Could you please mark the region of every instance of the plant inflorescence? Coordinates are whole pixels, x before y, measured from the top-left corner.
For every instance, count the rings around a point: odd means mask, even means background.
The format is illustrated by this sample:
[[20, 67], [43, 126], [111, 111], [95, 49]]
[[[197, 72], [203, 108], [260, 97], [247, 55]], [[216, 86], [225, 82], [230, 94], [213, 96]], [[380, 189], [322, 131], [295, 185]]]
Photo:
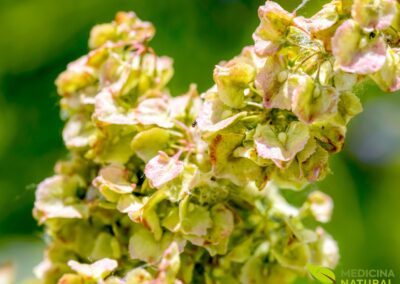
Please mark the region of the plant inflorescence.
[[349, 120], [363, 109], [353, 90], [355, 85], [368, 77], [375, 81], [383, 90], [392, 92], [400, 88], [400, 52], [398, 48], [400, 23], [399, 4], [394, 0], [334, 0], [309, 19], [286, 11], [274, 2], [268, 1], [259, 8], [260, 23], [253, 35], [254, 45], [245, 47], [239, 56], [215, 66], [214, 75], [215, 85], [200, 96], [193, 84], [184, 95], [172, 96], [167, 87], [173, 73], [171, 58], [158, 56], [148, 44], [156, 31], [150, 23], [141, 21], [134, 13], [118, 13], [112, 23], [95, 26], [90, 35], [88, 54], [71, 63], [56, 81], [61, 100], [61, 113], [66, 122], [63, 138], [70, 157], [56, 164], [55, 175], [43, 181], [37, 188], [34, 215], [45, 228], [49, 240], [44, 260], [36, 269], [38, 283], [74, 284], [79, 283], [135, 284], [140, 283], [241, 283], [245, 284], [289, 283], [298, 277], [307, 275], [307, 264], [334, 268], [338, 260], [338, 249], [335, 240], [316, 223], [329, 221], [333, 205], [330, 197], [319, 191], [311, 191], [300, 206], [291, 205], [283, 196], [283, 190], [300, 190], [329, 174], [328, 157], [342, 149]]

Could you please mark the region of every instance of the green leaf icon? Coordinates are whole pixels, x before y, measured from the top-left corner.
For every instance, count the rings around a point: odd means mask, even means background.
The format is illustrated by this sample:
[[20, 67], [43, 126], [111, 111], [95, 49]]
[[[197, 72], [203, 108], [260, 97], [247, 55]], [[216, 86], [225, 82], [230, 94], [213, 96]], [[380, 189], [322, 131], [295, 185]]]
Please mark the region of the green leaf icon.
[[308, 270], [313, 277], [321, 283], [324, 284], [332, 284], [336, 283], [336, 278], [334, 272], [328, 268], [324, 267], [316, 266], [311, 264], [307, 264], [307, 266]]

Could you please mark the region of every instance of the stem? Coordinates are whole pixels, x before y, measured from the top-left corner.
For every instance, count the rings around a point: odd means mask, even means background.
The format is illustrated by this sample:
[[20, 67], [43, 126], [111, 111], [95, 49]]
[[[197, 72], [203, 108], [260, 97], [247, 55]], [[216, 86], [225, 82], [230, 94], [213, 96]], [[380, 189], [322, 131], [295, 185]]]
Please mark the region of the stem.
[[309, 1], [310, 0], [302, 0], [302, 1], [293, 12], [294, 14], [305, 6]]
[[253, 102], [246, 102], [246, 105], [249, 106], [256, 107], [262, 109], [264, 109], [263, 105], [259, 103]]

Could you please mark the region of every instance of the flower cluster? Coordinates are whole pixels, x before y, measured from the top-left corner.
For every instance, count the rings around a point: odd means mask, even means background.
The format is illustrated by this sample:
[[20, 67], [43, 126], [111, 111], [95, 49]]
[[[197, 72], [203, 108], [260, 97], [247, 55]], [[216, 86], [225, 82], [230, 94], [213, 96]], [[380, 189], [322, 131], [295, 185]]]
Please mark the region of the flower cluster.
[[[193, 84], [185, 95], [171, 96], [167, 85], [173, 73], [171, 58], [157, 56], [148, 44], [155, 32], [152, 24], [139, 20], [134, 13], [118, 13], [113, 23], [94, 26], [89, 39], [90, 52], [69, 65], [56, 81], [61, 100], [62, 117], [67, 121], [62, 136], [70, 154], [68, 160], [57, 162], [54, 176], [43, 181], [37, 188], [34, 214], [40, 224], [44, 224], [49, 238], [44, 260], [36, 269], [38, 283], [52, 284], [99, 283], [116, 284], [163, 283], [289, 283], [298, 277], [307, 275], [307, 264], [334, 267], [339, 259], [336, 242], [317, 224], [328, 222], [333, 208], [331, 197], [319, 191], [310, 192], [301, 206], [293, 206], [283, 197], [282, 188], [299, 190], [329, 174], [328, 155], [342, 150], [347, 122], [362, 110], [359, 98], [352, 92], [355, 84], [368, 76], [385, 90], [393, 91], [399, 88], [397, 65], [397, 2], [386, 0], [348, 2], [335, 0], [311, 18], [300, 17], [286, 11], [274, 2], [268, 1], [259, 9], [260, 24], [253, 36], [256, 44], [245, 48], [239, 56], [216, 66], [214, 73], [215, 86], [200, 96]], [[305, 220], [314, 225], [306, 228]]]
[[[342, 150], [347, 124], [351, 118], [362, 110], [359, 100], [352, 92], [353, 86], [359, 79], [356, 75], [336, 66], [341, 62], [331, 50], [335, 50], [338, 30], [333, 38], [333, 47], [329, 40], [332, 27], [339, 24], [341, 1], [336, 1], [327, 5], [319, 13], [309, 19], [298, 17], [282, 9], [278, 4], [269, 1], [259, 9], [260, 24], [253, 36], [256, 45], [244, 49], [240, 56], [216, 66], [214, 73], [215, 86], [203, 95], [205, 102], [198, 119], [199, 126], [204, 138], [209, 144], [213, 157], [212, 161], [217, 175], [231, 179], [244, 170], [249, 172], [245, 177], [258, 183], [263, 188], [265, 181], [272, 181], [279, 186], [300, 189], [309, 183], [322, 179], [328, 172], [328, 155]], [[227, 169], [224, 155], [230, 157], [232, 161]]]

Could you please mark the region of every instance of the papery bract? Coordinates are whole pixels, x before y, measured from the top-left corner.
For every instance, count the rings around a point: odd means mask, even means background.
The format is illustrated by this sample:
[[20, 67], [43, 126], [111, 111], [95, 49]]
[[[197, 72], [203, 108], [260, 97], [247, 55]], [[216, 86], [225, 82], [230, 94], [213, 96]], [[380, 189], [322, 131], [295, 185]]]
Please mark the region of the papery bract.
[[178, 160], [177, 157], [168, 157], [164, 152], [160, 152], [157, 156], [150, 160], [146, 165], [145, 172], [146, 176], [149, 180], [151, 185], [155, 187], [159, 187], [175, 178], [183, 171], [184, 167], [184, 163]]
[[72, 260], [68, 262], [68, 264], [71, 268], [72, 269], [78, 273], [79, 275], [91, 278], [95, 280], [99, 280], [104, 278], [118, 267], [118, 263], [114, 260], [106, 258], [93, 263], [94, 264], [82, 264], [78, 262]]
[[306, 125], [300, 122], [292, 122], [285, 132], [275, 132], [273, 128], [269, 125], [259, 125], [256, 130], [255, 137], [254, 136], [258, 155], [266, 159], [271, 159], [279, 166], [281, 166], [281, 162], [286, 162], [292, 160], [296, 154], [302, 150], [306, 144], [309, 138], [309, 131]]
[[332, 51], [338, 65], [343, 71], [360, 74], [370, 74], [376, 72], [384, 65], [386, 58], [386, 48], [382, 37], [371, 38], [368, 34], [364, 33], [358, 23], [352, 20], [347, 20], [337, 29], [332, 41]]

